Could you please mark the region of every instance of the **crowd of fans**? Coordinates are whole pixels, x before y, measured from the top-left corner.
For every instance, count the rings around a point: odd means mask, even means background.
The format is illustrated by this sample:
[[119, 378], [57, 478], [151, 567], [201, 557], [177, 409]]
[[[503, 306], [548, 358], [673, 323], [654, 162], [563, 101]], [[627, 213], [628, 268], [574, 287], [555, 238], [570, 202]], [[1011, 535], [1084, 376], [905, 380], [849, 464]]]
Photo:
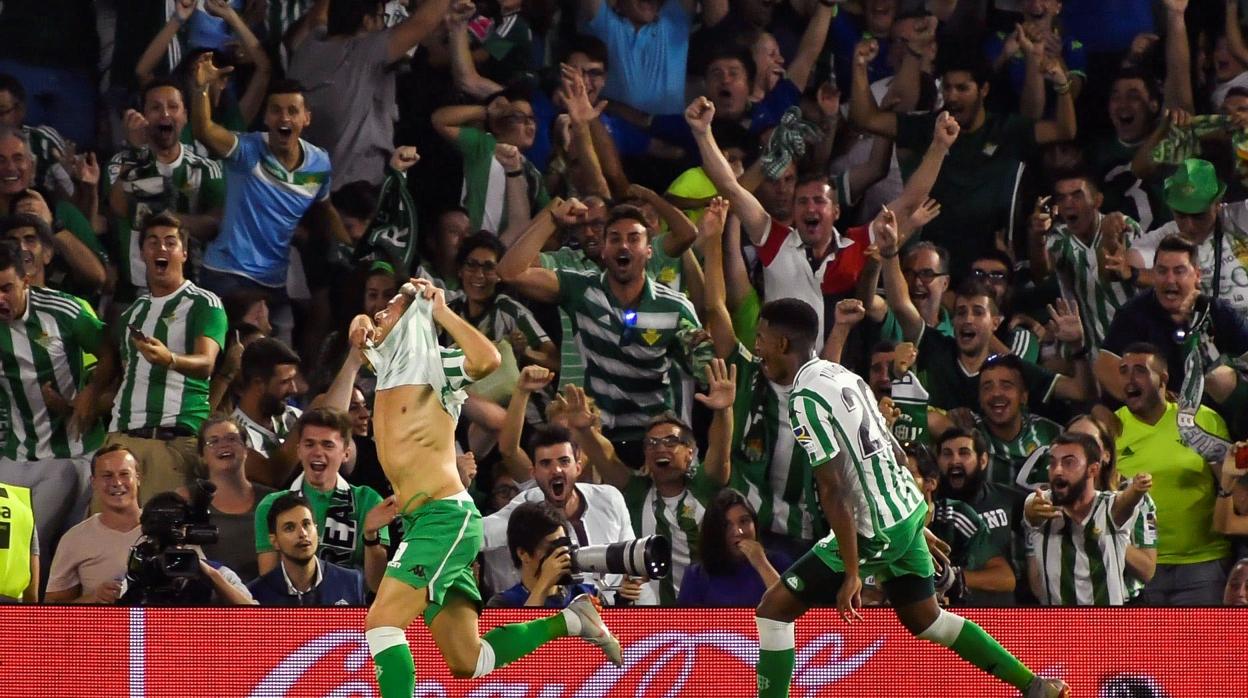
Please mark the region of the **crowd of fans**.
[[[853, 368], [873, 393], [928, 503], [938, 590], [948, 605], [1247, 605], [1248, 491], [1248, 246], [1248, 56], [1236, 0], [644, 0], [173, 0], [166, 2], [11, 0], [0, 4], [0, 278], [0, 511], [8, 544], [0, 557], [0, 597], [15, 601], [111, 603], [140, 599], [135, 547], [191, 520], [205, 479], [217, 541], [175, 540], [169, 549], [195, 551], [190, 571], [219, 604], [365, 605], [403, 534], [371, 434], [374, 377], [346, 334], [352, 316], [380, 312], [409, 277], [425, 277], [444, 290], [449, 307], [497, 343], [501, 368], [468, 388], [458, 432], [460, 478], [486, 516], [479, 576], [491, 606], [561, 606], [583, 591], [614, 605], [748, 606], [827, 531], [807, 454], [790, 423], [787, 398], [807, 345], [794, 318], [819, 318], [818, 355]], [[574, 548], [655, 534], [672, 541], [672, 573], [663, 579], [571, 574]]]

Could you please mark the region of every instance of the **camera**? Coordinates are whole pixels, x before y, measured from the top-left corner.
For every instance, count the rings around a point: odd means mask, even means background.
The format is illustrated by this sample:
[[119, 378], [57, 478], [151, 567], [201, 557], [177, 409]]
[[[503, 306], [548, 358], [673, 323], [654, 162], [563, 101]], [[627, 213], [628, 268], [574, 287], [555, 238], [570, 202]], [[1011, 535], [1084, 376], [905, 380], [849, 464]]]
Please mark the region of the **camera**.
[[140, 521], [143, 537], [131, 550], [127, 565], [127, 590], [120, 601], [126, 605], [193, 605], [210, 603], [213, 588], [201, 572], [198, 552], [188, 546], [216, 543], [218, 539], [218, 528], [210, 522], [209, 504], [216, 486], [205, 480], [198, 480], [191, 486], [189, 501], [172, 492], [161, 493], [152, 498], [143, 509]]
[[574, 576], [585, 573], [612, 574], [622, 574], [634, 577], [646, 577], [650, 579], [661, 579], [669, 575], [671, 562], [671, 545], [667, 538], [658, 534], [621, 542], [602, 545], [578, 546], [570, 536], [566, 535], [552, 542], [550, 550], [567, 547], [571, 561], [571, 572], [557, 583], [566, 586], [574, 583]]

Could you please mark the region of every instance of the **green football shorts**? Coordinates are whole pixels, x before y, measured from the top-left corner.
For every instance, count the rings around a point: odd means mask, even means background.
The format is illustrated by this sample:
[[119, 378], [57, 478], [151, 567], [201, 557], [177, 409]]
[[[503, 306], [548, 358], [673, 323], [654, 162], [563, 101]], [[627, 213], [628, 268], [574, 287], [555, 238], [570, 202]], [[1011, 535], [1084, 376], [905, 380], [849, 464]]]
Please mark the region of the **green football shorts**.
[[481, 515], [470, 498], [466, 496], [462, 499], [448, 498], [429, 501], [413, 512], [402, 516], [405, 534], [384, 574], [415, 588], [428, 590], [428, 604], [423, 615], [427, 626], [443, 607], [448, 593], [455, 592], [480, 605], [481, 599], [472, 566], [482, 548], [483, 540]]

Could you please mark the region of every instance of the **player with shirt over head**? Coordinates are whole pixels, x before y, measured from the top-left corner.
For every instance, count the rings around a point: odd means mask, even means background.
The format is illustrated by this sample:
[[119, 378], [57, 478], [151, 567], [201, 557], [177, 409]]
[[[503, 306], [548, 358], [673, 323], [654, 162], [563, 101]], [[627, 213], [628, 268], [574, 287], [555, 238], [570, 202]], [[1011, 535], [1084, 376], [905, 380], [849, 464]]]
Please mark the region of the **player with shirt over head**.
[[[935, 570], [925, 536], [926, 502], [906, 468], [900, 445], [892, 438], [868, 385], [861, 377], [838, 364], [816, 358], [818, 315], [808, 306], [790, 316], [785, 334], [796, 345], [793, 353], [811, 357], [796, 372], [788, 410], [795, 439], [809, 453], [822, 509], [832, 531], [793, 565], [767, 590], [755, 613], [760, 643], [757, 679], [759, 697], [787, 696], [795, 661], [794, 622], [812, 606], [834, 604], [846, 623], [860, 618], [862, 576], [874, 575], [881, 584], [900, 622], [916, 637], [947, 647], [972, 664], [1021, 690], [1028, 698], [1069, 696], [1069, 688], [1061, 680], [1038, 677], [973, 622], [938, 607], [933, 580]], [[885, 208], [873, 225], [896, 226], [895, 215]]]
[[[580, 636], [602, 649], [614, 664], [622, 664], [620, 646], [603, 623], [590, 597], [581, 595], [559, 613], [533, 621], [503, 625], [479, 637], [477, 626], [481, 598], [471, 566], [483, 546], [481, 516], [461, 482], [456, 463], [453, 437], [466, 385], [493, 372], [501, 362], [498, 352], [487, 338], [447, 307], [444, 292], [425, 280], [412, 278], [376, 317], [356, 316], [349, 330], [351, 344], [361, 351], [378, 376], [373, 418], [378, 457], [392, 486], [406, 533], [389, 564], [366, 619], [366, 635], [382, 698], [412, 697], [416, 672], [404, 629], [421, 614], [454, 677], [476, 679], [529, 653], [547, 641], [564, 636]], [[440, 328], [459, 348], [442, 348], [436, 340]]]

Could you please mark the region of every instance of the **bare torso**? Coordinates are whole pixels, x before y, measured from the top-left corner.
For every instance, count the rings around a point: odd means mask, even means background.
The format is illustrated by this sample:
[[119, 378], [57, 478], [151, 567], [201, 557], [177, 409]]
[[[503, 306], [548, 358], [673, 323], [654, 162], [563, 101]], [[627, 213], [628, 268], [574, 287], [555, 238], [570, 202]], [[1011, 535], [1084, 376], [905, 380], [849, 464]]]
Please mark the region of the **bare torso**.
[[373, 415], [376, 447], [383, 470], [393, 487], [400, 514], [413, 512], [429, 500], [448, 497], [464, 490], [458, 471], [454, 446], [455, 420], [446, 412], [433, 388], [427, 385], [406, 385], [377, 391]]

